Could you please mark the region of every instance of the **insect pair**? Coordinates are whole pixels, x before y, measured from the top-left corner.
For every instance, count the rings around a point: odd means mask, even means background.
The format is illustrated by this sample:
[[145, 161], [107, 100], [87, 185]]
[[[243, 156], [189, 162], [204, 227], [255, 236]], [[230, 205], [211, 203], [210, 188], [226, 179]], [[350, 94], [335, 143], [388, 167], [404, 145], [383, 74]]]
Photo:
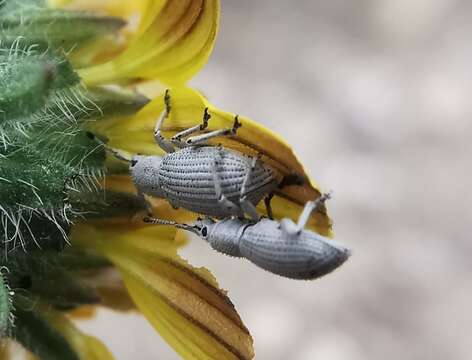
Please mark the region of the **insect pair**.
[[[326, 274], [341, 265], [349, 255], [349, 250], [313, 232], [303, 229], [311, 213], [316, 210], [327, 200], [328, 196], [323, 196], [316, 201], [307, 203], [297, 225], [288, 219], [283, 219], [279, 222], [259, 216], [256, 206], [264, 197], [269, 217], [271, 217], [270, 199], [278, 188], [289, 183], [295, 177], [287, 177], [278, 182], [274, 170], [256, 157], [251, 158], [236, 151], [219, 146], [208, 146], [208, 140], [218, 137], [235, 135], [241, 124], [236, 115], [233, 127], [194, 135], [205, 130], [211, 117], [206, 108], [201, 124], [177, 133], [169, 140], [162, 135], [162, 125], [169, 116], [171, 109], [169, 90], [165, 92], [165, 107], [156, 124], [154, 135], [156, 143], [167, 153], [163, 156], [149, 156], [137, 155], [128, 160], [130, 164], [130, 172], [139, 194], [144, 200], [144, 195], [167, 199], [174, 208], [183, 208], [208, 217], [203, 220], [198, 220], [193, 226], [147, 217], [146, 221], [153, 224], [170, 225], [193, 232], [209, 242], [214, 249], [229, 255], [246, 258], [262, 268], [282, 276], [299, 279], [312, 279]], [[115, 155], [123, 159], [115, 150]]]

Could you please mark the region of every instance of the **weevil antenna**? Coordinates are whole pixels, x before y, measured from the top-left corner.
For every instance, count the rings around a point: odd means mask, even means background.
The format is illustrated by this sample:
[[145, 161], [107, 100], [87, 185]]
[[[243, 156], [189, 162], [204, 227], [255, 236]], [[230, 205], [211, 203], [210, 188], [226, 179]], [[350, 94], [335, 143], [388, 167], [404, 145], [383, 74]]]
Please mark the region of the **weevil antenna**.
[[105, 149], [107, 151], [117, 158], [117, 159], [125, 161], [129, 163], [131, 163], [133, 159], [130, 157], [124, 155], [120, 152], [118, 150], [114, 149], [109, 146], [101, 139], [97, 136], [91, 132], [87, 131], [86, 133], [89, 138], [101, 144]]
[[158, 218], [144, 217], [143, 220], [144, 222], [157, 225], [167, 225], [174, 226], [177, 228], [192, 232], [198, 235], [199, 235], [199, 229], [197, 226], [187, 225], [189, 224], [179, 223], [174, 221], [159, 219]]

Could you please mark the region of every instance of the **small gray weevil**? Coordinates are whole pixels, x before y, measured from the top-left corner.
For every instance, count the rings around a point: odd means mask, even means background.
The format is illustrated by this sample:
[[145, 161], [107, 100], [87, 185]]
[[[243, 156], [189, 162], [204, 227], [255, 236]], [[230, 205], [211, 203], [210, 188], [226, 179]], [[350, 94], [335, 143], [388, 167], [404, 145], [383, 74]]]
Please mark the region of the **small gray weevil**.
[[280, 222], [264, 218], [255, 223], [245, 219], [231, 218], [215, 221], [209, 218], [198, 220], [192, 225], [178, 223], [171, 221], [152, 218], [144, 218], [144, 222], [162, 225], [171, 225], [194, 233], [209, 243], [211, 247], [219, 252], [236, 257], [244, 257], [259, 267], [275, 274], [289, 278], [307, 280], [315, 279], [327, 274], [336, 269], [346, 261], [350, 255], [350, 250], [335, 242], [304, 228], [312, 212], [316, 210], [329, 198], [329, 194], [325, 194], [316, 200], [307, 202], [296, 225], [291, 219], [283, 218]]
[[139, 195], [144, 199], [144, 194], [159, 198], [167, 199], [174, 208], [183, 208], [207, 216], [222, 218], [233, 216], [244, 217], [245, 213], [254, 221], [260, 220], [255, 206], [264, 198], [268, 215], [272, 219], [270, 200], [275, 190], [283, 186], [301, 183], [300, 177], [291, 175], [285, 176], [279, 184], [273, 169], [259, 161], [257, 157], [251, 158], [236, 151], [217, 146], [204, 146], [208, 140], [216, 137], [234, 135], [241, 125], [236, 115], [232, 129], [221, 129], [189, 137], [187, 136], [206, 129], [211, 116], [206, 108], [204, 112], [202, 124], [179, 132], [169, 140], [162, 135], [161, 130], [164, 120], [169, 116], [171, 108], [169, 91], [167, 90], [164, 97], [165, 107], [156, 124], [154, 135], [157, 144], [168, 153], [163, 156], [149, 156], [137, 155], [130, 159], [126, 159], [116, 151], [110, 149], [117, 157], [130, 162], [130, 172]]

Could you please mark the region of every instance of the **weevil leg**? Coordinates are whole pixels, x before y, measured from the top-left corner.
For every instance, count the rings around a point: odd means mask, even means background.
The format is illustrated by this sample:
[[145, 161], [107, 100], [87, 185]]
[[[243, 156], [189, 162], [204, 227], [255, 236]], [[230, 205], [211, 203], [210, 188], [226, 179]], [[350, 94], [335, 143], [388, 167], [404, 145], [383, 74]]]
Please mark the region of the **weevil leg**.
[[255, 168], [259, 157], [253, 157], [246, 173], [246, 175], [242, 182], [240, 196], [241, 198], [245, 196], [247, 191], [247, 187], [253, 171], [254, 171]]
[[244, 212], [244, 213], [249, 215], [250, 219], [254, 221], [254, 222], [258, 222], [260, 220], [260, 216], [257, 211], [257, 210], [253, 203], [248, 200], [246, 196], [240, 198], [240, 204], [241, 208]]
[[182, 139], [194, 133], [205, 130], [208, 126], [208, 122], [211, 117], [208, 107], [204, 109], [204, 112], [202, 122], [200, 125], [197, 125], [182, 131], [178, 133], [171, 138], [171, 142], [176, 146], [180, 148], [183, 148], [192, 145], [182, 140]]
[[271, 220], [273, 220], [273, 213], [271, 205], [271, 201], [274, 196], [274, 194], [272, 193], [265, 198], [264, 197], [264, 201], [268, 218]]
[[245, 177], [242, 182], [240, 196], [240, 205], [244, 212], [248, 214], [252, 220], [257, 222], [260, 218], [260, 217], [254, 204], [249, 201], [246, 196], [247, 188], [249, 182], [252, 174], [256, 166], [259, 156], [252, 158], [251, 163], [248, 169]]
[[298, 220], [297, 226], [298, 230], [299, 231], [303, 230], [310, 217], [312, 212], [317, 210], [331, 197], [330, 193], [324, 193], [326, 194], [322, 194], [319, 198], [314, 201], [309, 201], [306, 203], [304, 208]]
[[218, 200], [219, 205], [225, 212], [228, 211], [234, 214], [240, 213], [241, 209], [238, 206], [228, 199], [226, 197], [223, 193], [219, 176], [218, 175], [216, 157], [215, 158], [212, 167], [212, 172], [215, 191], [216, 196]]
[[171, 153], [175, 151], [174, 147], [171, 141], [165, 138], [162, 133], [162, 127], [163, 123], [168, 117], [170, 113], [171, 108], [170, 103], [170, 98], [169, 89], [167, 89], [164, 96], [165, 107], [163, 111], [160, 115], [156, 123], [154, 131], [154, 138], [156, 142], [161, 148], [163, 150], [168, 153]]
[[128, 163], [132, 162], [132, 158], [123, 154], [119, 151], [110, 147], [106, 144], [104, 140], [101, 139], [97, 136], [91, 132], [87, 131], [86, 134], [90, 139], [96, 141], [102, 145], [105, 149], [107, 151], [117, 158], [117, 159], [128, 162]]
[[215, 130], [208, 133], [191, 137], [186, 140], [186, 145], [196, 145], [203, 144], [207, 143], [210, 139], [217, 137], [224, 136], [236, 135], [237, 131], [242, 125], [239, 121], [238, 114], [234, 119], [233, 127], [231, 128]]

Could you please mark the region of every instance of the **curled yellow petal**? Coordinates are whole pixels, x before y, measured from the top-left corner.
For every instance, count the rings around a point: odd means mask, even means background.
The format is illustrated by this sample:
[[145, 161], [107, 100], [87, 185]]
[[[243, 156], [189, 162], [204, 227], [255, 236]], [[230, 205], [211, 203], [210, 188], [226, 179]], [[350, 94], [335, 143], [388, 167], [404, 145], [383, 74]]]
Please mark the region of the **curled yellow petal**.
[[[275, 169], [281, 181], [283, 177], [295, 174], [305, 180], [304, 185], [287, 186], [278, 191], [273, 200], [274, 215], [278, 218], [289, 217], [296, 221], [306, 201], [318, 198], [321, 193], [317, 184], [309, 177], [304, 168], [285, 140], [273, 132], [247, 117], [239, 116], [242, 126], [238, 131], [236, 136], [215, 139], [209, 143], [222, 145], [252, 156], [262, 155], [262, 160]], [[116, 118], [98, 122], [93, 125], [93, 130], [107, 137], [111, 147], [125, 150], [132, 153], [151, 154], [164, 154], [156, 143], [153, 136], [155, 123], [164, 106], [163, 94], [152, 101], [133, 117], [125, 118]], [[170, 137], [177, 132], [195, 125], [201, 123], [204, 110], [207, 106], [212, 117], [206, 131], [232, 127], [235, 115], [221, 110], [211, 104], [197, 91], [184, 87], [175, 87], [170, 90], [172, 109], [169, 117], [164, 124], [163, 132], [165, 136]], [[325, 208], [313, 214], [308, 225], [312, 229], [325, 236], [332, 236], [331, 229], [332, 225]]]
[[97, 228], [86, 225], [76, 225], [73, 230], [72, 239], [74, 246], [83, 246], [100, 252], [118, 267], [122, 273], [124, 281], [136, 305], [166, 341], [185, 359], [249, 359], [253, 357], [252, 339], [228, 297], [218, 286], [212, 275], [205, 269], [195, 269], [177, 255], [177, 247], [174, 242], [175, 232], [174, 227], [164, 226], [159, 227], [143, 225], [139, 228], [127, 230], [111, 225], [103, 225]]
[[123, 52], [108, 62], [79, 70], [79, 74], [87, 85], [94, 85], [144, 79], [157, 79], [168, 84], [178, 84], [186, 82], [205, 64], [212, 51], [216, 37], [219, 19], [219, 0], [167, 0], [165, 1], [149, 1], [143, 12], [142, 19], [135, 36]]
[[78, 329], [69, 319], [59, 312], [50, 310], [48, 309], [41, 314], [50, 324], [54, 328], [63, 335], [72, 348], [77, 354], [81, 360], [113, 360], [114, 358], [110, 351], [105, 346], [105, 345], [96, 338], [85, 334]]

